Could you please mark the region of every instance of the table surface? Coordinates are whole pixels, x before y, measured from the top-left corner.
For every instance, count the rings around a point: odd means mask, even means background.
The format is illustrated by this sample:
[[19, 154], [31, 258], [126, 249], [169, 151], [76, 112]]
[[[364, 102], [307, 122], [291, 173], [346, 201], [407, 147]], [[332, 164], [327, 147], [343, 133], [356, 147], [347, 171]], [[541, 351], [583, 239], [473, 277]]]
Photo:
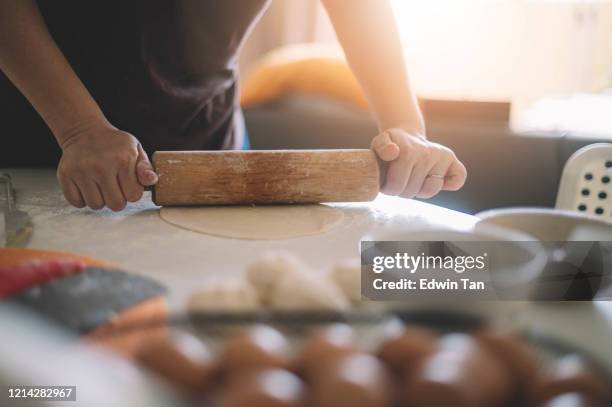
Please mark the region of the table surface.
[[[339, 260], [359, 256], [359, 239], [371, 231], [388, 224], [411, 231], [438, 227], [468, 230], [478, 221], [476, 217], [417, 201], [381, 195], [371, 203], [334, 204], [346, 214], [340, 225], [328, 232], [315, 236], [273, 241], [249, 241], [210, 236], [182, 229], [166, 223], [159, 218], [159, 210], [147, 196], [118, 214], [107, 209], [99, 211], [72, 208], [64, 200], [52, 170], [10, 170], [0, 170], [11, 174], [16, 190], [17, 208], [29, 212], [35, 229], [28, 247], [74, 252], [99, 258], [115, 263], [123, 269], [155, 278], [170, 288], [170, 301], [173, 307], [181, 307], [191, 291], [206, 284], [206, 279], [236, 276], [243, 272], [247, 264], [266, 250], [289, 250], [296, 253], [315, 271], [324, 272]], [[526, 328], [536, 328], [594, 353], [612, 370], [612, 304], [606, 302], [539, 304], [523, 302], [499, 302], [483, 304], [471, 310], [494, 318], [498, 323]]]

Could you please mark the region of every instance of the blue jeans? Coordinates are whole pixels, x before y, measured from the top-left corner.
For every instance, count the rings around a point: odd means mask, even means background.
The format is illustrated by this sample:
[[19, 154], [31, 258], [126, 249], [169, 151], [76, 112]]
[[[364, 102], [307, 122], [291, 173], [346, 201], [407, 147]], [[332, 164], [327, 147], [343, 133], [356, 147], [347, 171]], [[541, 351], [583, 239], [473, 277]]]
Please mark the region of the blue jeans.
[[243, 143], [241, 149], [242, 150], [250, 150], [251, 147], [250, 142], [249, 135], [247, 130], [245, 127], [244, 132], [244, 136]]

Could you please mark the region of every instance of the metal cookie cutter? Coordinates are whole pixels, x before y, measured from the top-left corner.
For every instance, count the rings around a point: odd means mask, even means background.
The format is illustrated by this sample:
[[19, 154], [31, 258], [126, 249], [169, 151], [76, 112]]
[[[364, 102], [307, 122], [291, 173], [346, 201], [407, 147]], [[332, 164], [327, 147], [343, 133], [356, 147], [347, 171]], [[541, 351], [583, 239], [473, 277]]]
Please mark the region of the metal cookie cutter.
[[[1, 210], [4, 225], [3, 230], [4, 236], [0, 235], [0, 243], [7, 247], [22, 247], [26, 246], [30, 239], [33, 229], [31, 218], [25, 211], [16, 210], [14, 191], [11, 176], [5, 173], [0, 175], [0, 187], [4, 194], [4, 205]], [[1, 226], [2, 221], [0, 221]]]

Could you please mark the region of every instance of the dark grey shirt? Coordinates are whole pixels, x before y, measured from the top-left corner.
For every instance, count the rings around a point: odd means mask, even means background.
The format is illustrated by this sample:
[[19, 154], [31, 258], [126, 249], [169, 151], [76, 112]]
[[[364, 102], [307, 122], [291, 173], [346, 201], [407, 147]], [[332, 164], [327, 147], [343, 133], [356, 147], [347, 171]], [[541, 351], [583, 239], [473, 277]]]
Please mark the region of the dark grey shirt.
[[[149, 154], [156, 150], [179, 150], [240, 148], [243, 138], [237, 89], [238, 71], [238, 52], [246, 35], [268, 5], [268, 0], [38, 0], [39, 7], [51, 34], [77, 74], [113, 125], [136, 136]], [[30, 105], [5, 77], [0, 74], [0, 121], [4, 130], [3, 144], [12, 147], [0, 149], [0, 166], [56, 165], [60, 152], [50, 132]]]

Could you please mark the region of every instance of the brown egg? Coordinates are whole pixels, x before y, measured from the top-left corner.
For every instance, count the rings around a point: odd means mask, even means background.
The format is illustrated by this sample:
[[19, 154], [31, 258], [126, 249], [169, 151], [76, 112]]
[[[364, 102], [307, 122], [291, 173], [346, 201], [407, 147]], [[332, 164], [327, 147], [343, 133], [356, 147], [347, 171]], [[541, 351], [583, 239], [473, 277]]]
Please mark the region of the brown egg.
[[390, 375], [383, 363], [377, 358], [367, 354], [357, 353], [341, 358], [326, 365], [326, 368], [318, 371], [316, 376], [312, 378], [311, 404], [320, 407], [383, 407], [392, 405], [394, 398], [394, 393]]
[[611, 387], [609, 383], [603, 378], [591, 371], [585, 361], [579, 355], [569, 355], [560, 359], [538, 378], [537, 382], [534, 387], [534, 398], [537, 403], [541, 403], [562, 394], [569, 393], [581, 393], [593, 400], [600, 401], [610, 398]]
[[327, 364], [357, 351], [357, 347], [355, 335], [353, 329], [348, 325], [340, 323], [336, 323], [315, 331], [311, 335], [307, 337], [302, 345], [301, 350], [295, 362], [295, 369], [307, 377], [314, 374]]
[[489, 352], [468, 335], [460, 334], [451, 334], [441, 338], [439, 342], [439, 350], [424, 359], [414, 371], [412, 375], [407, 376], [402, 397], [406, 404], [413, 407], [432, 407], [452, 405], [459, 407], [482, 407], [494, 405], [501, 405], [509, 399], [511, 390], [511, 380], [504, 368]]
[[189, 334], [181, 332], [173, 332], [163, 337], [156, 338], [145, 345], [138, 355], [139, 362], [144, 366], [184, 390], [194, 392], [205, 390], [211, 382], [213, 369], [211, 355], [207, 347], [197, 338]]
[[416, 327], [407, 327], [402, 331], [397, 333], [383, 342], [379, 348], [377, 354], [380, 359], [394, 372], [401, 375], [405, 373], [409, 373], [424, 357], [434, 352], [437, 347], [437, 335], [432, 331], [424, 328]]
[[535, 349], [524, 340], [518, 332], [509, 330], [486, 328], [475, 333], [476, 339], [496, 357], [506, 368], [510, 373], [515, 385], [515, 389], [521, 393], [527, 393], [531, 391], [538, 373], [539, 367], [538, 357]]
[[295, 407], [304, 405], [305, 393], [305, 389], [300, 379], [292, 373], [283, 369], [273, 369], [265, 368], [258, 370], [252, 370], [246, 373], [235, 375], [230, 381], [219, 397], [219, 401], [217, 405], [221, 407]]
[[603, 405], [594, 403], [590, 399], [583, 395], [579, 393], [568, 393], [556, 397], [540, 405], [539, 407], [596, 407], [600, 406], [603, 407]]
[[451, 351], [464, 352], [470, 355], [470, 359], [474, 364], [474, 373], [478, 378], [488, 389], [493, 399], [504, 399], [512, 393], [513, 389], [513, 381], [510, 373], [500, 361], [492, 355], [490, 351], [469, 335], [463, 334], [451, 334], [443, 336], [440, 340], [438, 346], [442, 349]]
[[289, 348], [289, 344], [284, 335], [277, 330], [268, 326], [262, 325], [254, 325], [243, 332], [235, 336], [228, 339], [225, 343], [218, 357], [218, 365], [222, 374], [227, 375], [255, 368], [283, 368], [287, 366]]

